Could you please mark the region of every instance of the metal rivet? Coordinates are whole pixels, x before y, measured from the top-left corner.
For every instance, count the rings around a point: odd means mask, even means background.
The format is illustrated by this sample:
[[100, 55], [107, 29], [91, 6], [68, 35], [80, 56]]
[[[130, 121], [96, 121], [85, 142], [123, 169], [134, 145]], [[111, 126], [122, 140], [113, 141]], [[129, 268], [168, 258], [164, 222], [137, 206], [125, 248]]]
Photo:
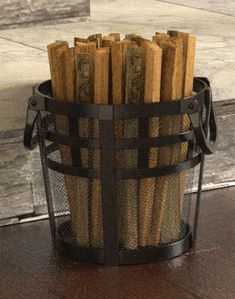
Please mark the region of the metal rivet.
[[194, 109], [194, 104], [192, 103], [191, 102], [188, 106], [188, 107], [190, 110]]
[[37, 106], [37, 103], [34, 99], [31, 103], [32, 106]]

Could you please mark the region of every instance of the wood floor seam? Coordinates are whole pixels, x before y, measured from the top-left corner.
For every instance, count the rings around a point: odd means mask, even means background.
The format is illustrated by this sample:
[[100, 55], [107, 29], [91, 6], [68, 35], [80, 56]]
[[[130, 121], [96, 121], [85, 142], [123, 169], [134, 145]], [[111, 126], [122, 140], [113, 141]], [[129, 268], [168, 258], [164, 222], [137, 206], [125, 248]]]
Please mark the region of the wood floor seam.
[[[160, 276], [162, 280], [171, 285], [174, 286], [179, 289], [188, 294], [194, 298], [196, 299], [200, 299], [202, 298], [198, 296], [198, 295], [193, 292], [192, 292], [185, 288], [181, 285], [165, 279], [161, 277], [163, 276], [162, 275]], [[150, 273], [155, 276], [159, 277], [159, 274], [153, 271], [146, 269], [143, 268], [142, 270], [146, 272]]]

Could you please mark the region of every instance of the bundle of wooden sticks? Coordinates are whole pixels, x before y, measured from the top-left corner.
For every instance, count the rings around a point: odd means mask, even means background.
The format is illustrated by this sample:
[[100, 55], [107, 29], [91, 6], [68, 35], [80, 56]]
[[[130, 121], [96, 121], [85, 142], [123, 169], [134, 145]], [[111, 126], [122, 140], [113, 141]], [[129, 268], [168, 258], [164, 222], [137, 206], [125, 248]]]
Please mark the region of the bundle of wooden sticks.
[[[194, 70], [195, 50], [195, 36], [186, 33], [175, 31], [169, 31], [165, 33], [157, 33], [153, 36], [152, 41], [135, 34], [128, 34], [122, 41], [119, 33], [111, 33], [106, 36], [95, 34], [85, 38], [75, 37], [74, 42], [74, 47], [69, 47], [67, 42], [57, 41], [48, 46], [48, 52], [52, 83], [53, 96], [59, 100], [102, 104], [149, 103], [165, 100], [173, 100], [192, 95]], [[117, 188], [119, 211], [119, 237], [120, 243], [124, 248], [131, 249], [147, 246], [155, 246], [177, 239], [180, 235], [186, 176], [185, 171], [175, 175], [152, 178], [122, 180], [117, 183]], [[103, 247], [102, 208], [101, 183], [97, 178], [90, 181], [86, 178], [64, 175], [66, 190], [69, 204], [71, 223], [78, 245], [99, 247]], [[158, 167], [178, 163], [186, 160], [188, 144], [184, 143], [158, 148], [150, 148], [148, 152], [148, 164], [143, 167]], [[175, 134], [189, 130], [189, 123], [187, 115], [156, 118], [148, 119], [148, 136], [153, 137]], [[99, 168], [99, 150], [93, 150], [78, 147], [72, 150], [63, 144], [59, 148], [62, 162], [66, 164], [78, 163], [78, 167]], [[138, 138], [140, 133], [138, 120], [130, 120], [126, 119], [116, 123], [115, 138]], [[116, 162], [118, 168], [138, 168], [137, 150], [123, 150], [117, 153]], [[78, 119], [78, 136], [98, 138], [99, 134], [98, 122], [94, 119]], [[56, 131], [65, 134], [71, 134], [70, 121], [66, 116], [56, 116]]]

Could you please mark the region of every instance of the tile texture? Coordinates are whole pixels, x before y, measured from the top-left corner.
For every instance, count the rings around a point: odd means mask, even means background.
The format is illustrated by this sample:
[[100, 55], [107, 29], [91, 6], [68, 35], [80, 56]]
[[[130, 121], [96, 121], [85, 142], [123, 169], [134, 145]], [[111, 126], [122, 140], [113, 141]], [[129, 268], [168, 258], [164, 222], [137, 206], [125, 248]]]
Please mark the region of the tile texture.
[[10, 0], [12, 1], [5, 0], [1, 0], [0, 5], [0, 29], [8, 27], [15, 27], [21, 25], [28, 25], [33, 23], [51, 20], [55, 20], [81, 16], [89, 16], [90, 9], [89, 4], [89, 0], [69, 0], [65, 1], [57, 0], [50, 1], [46, 0]]

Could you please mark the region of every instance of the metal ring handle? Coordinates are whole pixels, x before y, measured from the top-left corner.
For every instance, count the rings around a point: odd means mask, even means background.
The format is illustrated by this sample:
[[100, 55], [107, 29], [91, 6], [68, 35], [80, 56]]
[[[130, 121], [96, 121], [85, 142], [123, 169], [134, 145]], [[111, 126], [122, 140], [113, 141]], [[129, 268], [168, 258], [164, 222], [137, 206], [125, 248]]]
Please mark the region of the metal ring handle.
[[203, 77], [204, 78], [199, 78], [202, 80], [207, 83], [208, 87], [206, 94], [205, 106], [206, 110], [206, 120], [205, 124], [203, 124], [202, 117], [202, 109], [199, 109], [199, 105], [197, 103], [198, 107], [198, 111], [195, 113], [189, 114], [189, 117], [191, 121], [192, 126], [194, 130], [197, 142], [201, 149], [204, 154], [210, 154], [214, 153], [215, 150], [217, 145], [217, 127], [216, 120], [213, 107], [212, 98], [209, 80], [208, 79]]
[[[28, 107], [26, 119], [26, 123], [24, 131], [24, 137], [23, 142], [25, 147], [31, 149], [31, 150], [34, 149], [37, 144], [38, 140], [38, 134], [33, 135], [34, 131], [35, 124], [39, 113], [38, 111], [31, 110], [29, 105]], [[30, 96], [29, 102], [32, 102], [34, 97], [33, 95], [31, 98]]]

